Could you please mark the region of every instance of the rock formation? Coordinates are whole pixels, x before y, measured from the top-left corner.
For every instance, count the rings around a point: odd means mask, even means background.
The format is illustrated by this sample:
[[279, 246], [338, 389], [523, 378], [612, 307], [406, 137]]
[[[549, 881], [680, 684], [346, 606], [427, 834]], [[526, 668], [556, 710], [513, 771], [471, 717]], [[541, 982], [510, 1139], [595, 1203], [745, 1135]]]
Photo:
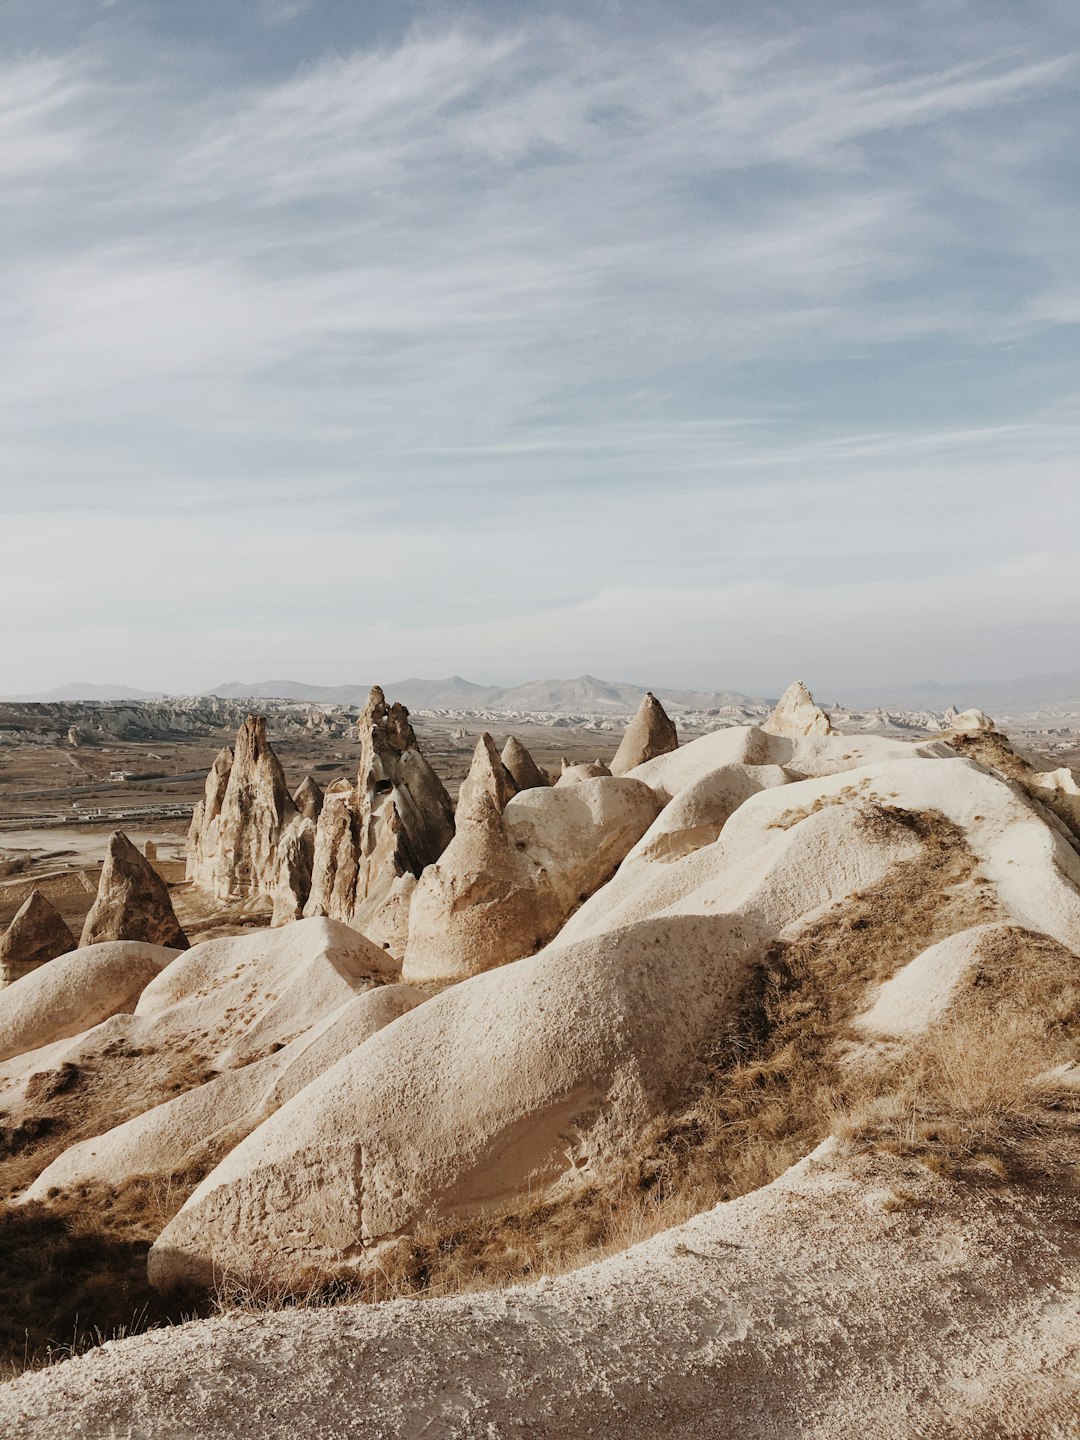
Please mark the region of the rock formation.
[[443, 784], [422, 755], [404, 705], [388, 705], [382, 690], [375, 686], [358, 724], [362, 748], [356, 786], [332, 785], [326, 793], [315, 840], [312, 884], [304, 915], [328, 915], [360, 930], [398, 933], [397, 921], [389, 925], [378, 914], [386, 903], [398, 909], [402, 888], [396, 883], [405, 875], [417, 876], [441, 855], [454, 834], [453, 806]]
[[441, 858], [421, 875], [412, 898], [403, 977], [411, 980], [464, 978], [532, 953], [556, 934], [576, 906], [604, 882], [653, 820], [659, 807], [651, 791], [642, 783], [626, 777], [583, 778], [578, 784], [528, 789], [509, 799], [501, 811], [489, 781], [490, 755], [481, 740], [463, 794], [455, 837]]
[[76, 948], [77, 941], [60, 914], [46, 897], [35, 888], [18, 911], [0, 942], [0, 985], [8, 985], [49, 961]]
[[611, 776], [611, 770], [604, 762], [598, 759], [593, 762], [570, 763], [564, 757], [561, 761], [561, 768], [559, 776], [555, 783], [556, 787], [573, 785], [586, 780]]
[[298, 812], [313, 824], [317, 824], [323, 801], [323, 792], [321, 788], [311, 775], [306, 775], [293, 795], [293, 802]]
[[612, 775], [623, 775], [641, 764], [678, 748], [678, 738], [675, 726], [656, 697], [648, 691], [626, 730], [610, 766]]
[[828, 735], [833, 730], [828, 716], [814, 701], [812, 696], [802, 681], [797, 680], [788, 687], [771, 714], [761, 727], [767, 733], [795, 738], [810, 735]]
[[122, 832], [116, 830], [111, 837], [95, 900], [85, 920], [79, 944], [84, 947], [114, 940], [140, 941], [151, 945], [180, 950], [188, 948], [188, 941], [175, 916], [167, 887], [140, 852]]
[[209, 889], [212, 885], [220, 848], [220, 816], [227, 789], [234, 758], [232, 749], [225, 747], [217, 755], [206, 778], [203, 798], [195, 805], [187, 837], [185, 877], [189, 881]]
[[249, 715], [239, 730], [233, 755], [221, 751], [207, 780], [203, 814], [193, 817], [189, 841], [188, 879], [222, 901], [270, 892], [276, 867], [277, 847], [284, 831], [298, 817], [281, 765], [267, 739], [265, 717]]
[[158, 857], [158, 852], [156, 843], [148, 839], [144, 845], [143, 849], [144, 857], [149, 861], [155, 861]]
[[112, 941], [73, 950], [34, 970], [18, 983], [0, 990], [0, 1062], [28, 1052], [35, 1052], [66, 1037], [77, 1036], [113, 1016], [132, 1011], [144, 989], [180, 951], [134, 941]]
[[948, 728], [952, 733], [961, 734], [977, 734], [994, 732], [996, 727], [994, 721], [980, 709], [970, 709], [959, 713], [954, 712], [947, 716], [948, 722]]
[[491, 735], [485, 731], [478, 739], [469, 771], [460, 787], [455, 819], [456, 827], [484, 811], [489, 800], [499, 814], [520, 788], [500, 757]]
[[549, 786], [551, 782], [546, 772], [537, 765], [529, 751], [515, 736], [511, 735], [506, 742], [501, 755], [502, 762], [513, 778], [519, 791]]

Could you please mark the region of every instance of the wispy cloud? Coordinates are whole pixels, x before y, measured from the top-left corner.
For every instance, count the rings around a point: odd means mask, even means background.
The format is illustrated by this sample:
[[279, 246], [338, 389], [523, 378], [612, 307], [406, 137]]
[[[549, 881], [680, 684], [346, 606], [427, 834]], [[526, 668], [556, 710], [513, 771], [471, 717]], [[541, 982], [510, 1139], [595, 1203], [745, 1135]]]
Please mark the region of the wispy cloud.
[[[101, 29], [67, 53], [14, 56], [0, 72], [0, 174], [15, 198], [0, 236], [0, 405], [8, 515], [109, 517], [133, 555], [169, 514], [200, 557], [185, 515], [204, 502], [217, 527], [212, 554], [231, 555], [235, 607], [254, 594], [282, 623], [307, 604], [316, 634], [344, 602], [322, 566], [260, 594], [261, 557], [288, 552], [299, 510], [309, 542], [367, 557], [386, 547], [418, 604], [453, 610], [439, 644], [505, 643], [476, 616], [489, 603], [516, 617], [543, 611], [543, 589], [570, 604], [684, 577], [704, 587], [718, 542], [739, 585], [759, 566], [827, 563], [849, 579], [854, 604], [868, 553], [899, 588], [919, 546], [941, 583], [966, 549], [977, 572], [1017, 586], [1011, 546], [1043, 553], [1011, 490], [1025, 473], [1028, 502], [1061, 504], [1080, 375], [1054, 337], [1077, 318], [1074, 246], [1065, 196], [1077, 61], [1064, 33], [1031, 36], [980, 23], [978, 6], [960, 5], [939, 57], [883, 7], [871, 44], [829, 25], [774, 33], [688, 23], [676, 9], [625, 11], [623, 26], [537, 13], [523, 23], [435, 23], [329, 55], [317, 5], [266, 4], [263, 19], [305, 39], [304, 57], [285, 75], [159, 55]], [[90, 587], [103, 612], [118, 605], [123, 567], [103, 517], [94, 542], [112, 557]], [[514, 562], [484, 563], [469, 533], [518, 550]], [[254, 501], [266, 509], [259, 546], [242, 543]], [[34, 570], [16, 564], [6, 583], [26, 595]], [[384, 622], [376, 586], [365, 593], [374, 634]], [[791, 648], [809, 642], [806, 618], [792, 616]]]

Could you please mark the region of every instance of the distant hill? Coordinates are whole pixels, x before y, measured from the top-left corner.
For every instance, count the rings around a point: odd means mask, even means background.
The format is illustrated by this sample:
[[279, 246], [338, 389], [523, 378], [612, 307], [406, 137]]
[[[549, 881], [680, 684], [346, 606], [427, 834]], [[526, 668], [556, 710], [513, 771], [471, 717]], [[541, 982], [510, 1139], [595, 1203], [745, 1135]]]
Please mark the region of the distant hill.
[[[436, 681], [414, 677], [384, 685], [388, 700], [399, 700], [412, 710], [485, 710], [539, 712], [558, 714], [628, 714], [636, 710], [646, 692], [646, 687], [584, 675], [576, 678], [536, 681], [513, 687], [482, 686], [456, 675]], [[284, 699], [362, 706], [371, 690], [369, 685], [344, 685], [322, 688], [285, 680], [259, 683], [230, 682], [207, 692], [221, 698]], [[656, 694], [671, 711], [707, 709], [753, 703], [747, 696], [732, 691], [710, 692], [684, 691], [656, 687]]]
[[152, 692], [119, 685], [101, 685], [88, 683], [74, 682], [43, 692], [2, 697], [7, 700], [28, 703], [50, 703], [98, 701], [153, 700], [162, 698], [163, 692], [158, 691]]
[[[1080, 670], [1023, 677], [1019, 679], [960, 683], [956, 684], [930, 681], [881, 687], [844, 687], [841, 698], [845, 704], [853, 706], [877, 706], [888, 709], [905, 707], [943, 710], [953, 703], [958, 709], [979, 708], [990, 714], [1022, 713], [1063, 705], [1080, 705]], [[822, 692], [817, 697], [824, 703], [835, 698]]]

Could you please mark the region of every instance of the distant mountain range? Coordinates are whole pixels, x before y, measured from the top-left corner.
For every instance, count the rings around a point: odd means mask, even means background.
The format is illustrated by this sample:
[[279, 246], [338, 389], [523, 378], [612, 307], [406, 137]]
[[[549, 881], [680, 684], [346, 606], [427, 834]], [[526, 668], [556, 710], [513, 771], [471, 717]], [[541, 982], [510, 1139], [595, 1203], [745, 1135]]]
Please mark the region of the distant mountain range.
[[8, 701], [26, 703], [51, 703], [101, 701], [144, 701], [164, 698], [164, 692], [152, 692], [119, 685], [102, 685], [74, 682], [43, 692], [0, 697]]
[[[399, 700], [410, 709], [483, 710], [538, 712], [561, 714], [624, 714], [634, 712], [647, 692], [645, 687], [586, 675], [573, 679], [536, 681], [513, 687], [481, 686], [456, 675], [439, 681], [413, 677], [383, 686], [389, 700]], [[370, 685], [347, 685], [322, 688], [285, 680], [252, 684], [233, 682], [217, 686], [210, 693], [222, 698], [286, 699], [346, 705], [366, 704]], [[757, 703], [735, 691], [703, 692], [656, 687], [658, 696], [672, 711], [710, 709], [722, 706]]]
[[[616, 715], [634, 712], [646, 692], [645, 687], [585, 675], [572, 679], [539, 680], [512, 687], [482, 686], [457, 675], [437, 680], [412, 677], [384, 686], [388, 699], [401, 701], [411, 709], [517, 711], [534, 713]], [[993, 714], [1024, 713], [1063, 705], [1080, 707], [1080, 670], [1023, 677], [1015, 680], [958, 683], [926, 682], [883, 686], [847, 686], [837, 695], [810, 684], [821, 704], [864, 708], [944, 710], [951, 703], [962, 709], [977, 707]], [[224, 683], [205, 693], [225, 699], [274, 699], [362, 707], [369, 694], [370, 684], [320, 686], [289, 680]], [[21, 702], [144, 701], [166, 698], [163, 694], [124, 686], [71, 683], [43, 693], [3, 697]], [[656, 686], [656, 694], [672, 712], [772, 703], [776, 697], [749, 697], [741, 692], [680, 690]]]

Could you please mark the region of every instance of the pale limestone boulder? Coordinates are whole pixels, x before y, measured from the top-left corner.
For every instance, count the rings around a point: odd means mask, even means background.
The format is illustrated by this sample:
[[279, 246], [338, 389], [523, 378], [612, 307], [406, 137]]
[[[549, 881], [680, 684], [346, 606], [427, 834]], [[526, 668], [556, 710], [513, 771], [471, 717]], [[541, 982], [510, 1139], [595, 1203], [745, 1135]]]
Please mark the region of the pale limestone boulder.
[[11, 984], [47, 962], [76, 948], [77, 941], [60, 914], [47, 898], [35, 889], [16, 913], [0, 942], [0, 985]]
[[215, 1078], [63, 1152], [20, 1197], [21, 1201], [45, 1200], [53, 1187], [63, 1190], [89, 1183], [116, 1188], [134, 1176], [157, 1176], [172, 1183], [176, 1174], [212, 1165], [302, 1089], [381, 1029], [426, 999], [421, 989], [399, 985], [380, 985], [353, 996], [277, 1052]]
[[0, 991], [0, 1062], [36, 1050], [88, 1030], [114, 1015], [132, 1013], [143, 990], [180, 954], [179, 950], [133, 941], [111, 941], [72, 950], [42, 966]]
[[1080, 789], [1072, 771], [1065, 766], [1050, 772], [1032, 772], [1028, 778], [1034, 793], [1068, 824], [1074, 834], [1080, 835]]
[[[363, 742], [356, 787], [332, 786], [326, 793], [316, 833], [311, 891], [303, 912], [307, 916], [327, 915], [361, 930], [397, 928], [401, 891], [394, 886], [404, 874], [418, 875], [442, 854], [454, 833], [453, 807], [443, 785], [420, 751], [404, 705], [387, 705], [383, 691], [375, 686], [358, 727]], [[389, 904], [392, 914], [386, 919], [379, 919], [382, 907]]]
[[995, 731], [996, 727], [994, 720], [979, 709], [970, 709], [953, 715], [949, 723], [949, 732], [956, 734], [985, 734]]
[[612, 775], [623, 775], [648, 761], [677, 749], [679, 743], [676, 728], [661, 704], [652, 693], [648, 691], [626, 730], [610, 766]]
[[828, 716], [814, 701], [804, 682], [797, 680], [790, 685], [762, 727], [767, 733], [796, 738], [809, 735], [828, 735], [832, 733], [832, 726]]
[[513, 778], [519, 791], [534, 788], [542, 788], [550, 785], [550, 778], [542, 768], [537, 765], [529, 751], [516, 736], [510, 735], [507, 740], [501, 753], [501, 761]]
[[649, 787], [627, 777], [584, 778], [577, 784], [526, 790], [511, 798], [500, 813], [496, 798], [478, 784], [467, 792], [466, 814], [459, 811], [457, 833], [442, 857], [419, 877], [409, 910], [409, 931], [402, 973], [405, 980], [460, 979], [534, 952], [555, 935], [575, 908], [609, 877], [656, 816], [658, 805]]
[[188, 948], [188, 941], [175, 916], [167, 887], [146, 859], [121, 831], [113, 832], [99, 881], [96, 898], [85, 920], [79, 944], [84, 947], [112, 940], [132, 940], [176, 950]]

